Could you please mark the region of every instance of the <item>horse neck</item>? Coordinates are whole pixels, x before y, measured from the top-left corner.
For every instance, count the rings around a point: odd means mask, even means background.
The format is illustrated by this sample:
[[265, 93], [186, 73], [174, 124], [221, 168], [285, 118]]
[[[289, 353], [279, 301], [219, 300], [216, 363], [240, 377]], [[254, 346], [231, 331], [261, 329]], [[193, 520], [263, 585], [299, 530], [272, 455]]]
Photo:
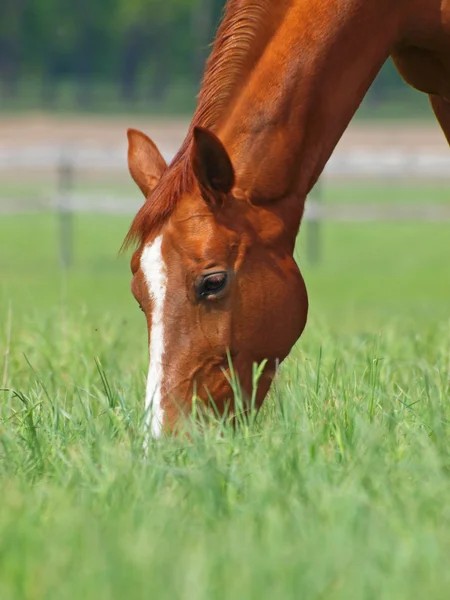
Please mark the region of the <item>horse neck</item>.
[[386, 0], [293, 0], [263, 51], [259, 60], [248, 73], [246, 81], [218, 132], [230, 154], [236, 169], [238, 186], [248, 196], [252, 196], [255, 201], [266, 202], [292, 195], [304, 200], [298, 203], [301, 218], [305, 198], [321, 173], [333, 150], [379, 70], [387, 58], [398, 35], [402, 16], [400, 8], [404, 3]]

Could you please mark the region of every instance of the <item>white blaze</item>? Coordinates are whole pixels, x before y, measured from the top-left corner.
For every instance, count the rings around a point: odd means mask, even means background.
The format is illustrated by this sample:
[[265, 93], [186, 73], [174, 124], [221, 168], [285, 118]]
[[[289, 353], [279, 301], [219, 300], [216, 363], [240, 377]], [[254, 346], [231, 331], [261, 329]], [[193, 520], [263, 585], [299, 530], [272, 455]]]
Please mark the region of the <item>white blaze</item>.
[[145, 406], [146, 412], [146, 447], [149, 435], [155, 438], [161, 436], [163, 416], [161, 404], [161, 388], [163, 377], [163, 369], [162, 360], [164, 352], [164, 334], [163, 315], [167, 281], [165, 266], [161, 252], [162, 236], [160, 235], [149, 245], [145, 247], [141, 257], [141, 267], [148, 287], [150, 299], [152, 303], [151, 330], [149, 348], [150, 361], [147, 381]]

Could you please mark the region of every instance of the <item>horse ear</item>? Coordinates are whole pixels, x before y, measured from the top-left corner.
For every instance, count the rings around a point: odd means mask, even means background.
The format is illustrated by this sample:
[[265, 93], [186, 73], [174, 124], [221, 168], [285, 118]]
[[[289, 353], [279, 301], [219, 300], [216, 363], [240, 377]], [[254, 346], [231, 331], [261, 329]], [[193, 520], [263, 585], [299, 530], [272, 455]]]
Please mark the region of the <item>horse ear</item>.
[[137, 130], [132, 129], [128, 129], [127, 133], [128, 141], [128, 165], [131, 176], [141, 190], [146, 199], [156, 186], [163, 173], [167, 168], [167, 164], [153, 141], [143, 133]]
[[217, 136], [207, 129], [200, 127], [195, 127], [193, 131], [193, 142], [191, 152], [191, 157], [194, 174], [202, 190], [213, 197], [218, 194], [226, 194], [230, 192], [235, 183], [235, 173], [229, 156], [222, 143]]

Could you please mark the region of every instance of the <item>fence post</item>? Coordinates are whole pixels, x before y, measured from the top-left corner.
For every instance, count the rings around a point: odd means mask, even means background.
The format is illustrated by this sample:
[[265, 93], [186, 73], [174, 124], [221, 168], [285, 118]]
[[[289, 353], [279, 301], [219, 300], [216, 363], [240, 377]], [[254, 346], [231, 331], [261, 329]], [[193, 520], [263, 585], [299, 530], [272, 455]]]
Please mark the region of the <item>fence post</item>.
[[71, 193], [73, 189], [73, 166], [69, 158], [63, 152], [58, 167], [58, 200], [57, 205], [59, 228], [59, 245], [60, 263], [63, 268], [68, 268], [72, 265], [73, 259], [73, 214], [71, 208]]
[[323, 185], [321, 177], [314, 187], [311, 195], [313, 202], [312, 210], [310, 211], [309, 220], [307, 224], [307, 255], [309, 263], [313, 266], [315, 266], [320, 262], [321, 256], [321, 207], [323, 200]]

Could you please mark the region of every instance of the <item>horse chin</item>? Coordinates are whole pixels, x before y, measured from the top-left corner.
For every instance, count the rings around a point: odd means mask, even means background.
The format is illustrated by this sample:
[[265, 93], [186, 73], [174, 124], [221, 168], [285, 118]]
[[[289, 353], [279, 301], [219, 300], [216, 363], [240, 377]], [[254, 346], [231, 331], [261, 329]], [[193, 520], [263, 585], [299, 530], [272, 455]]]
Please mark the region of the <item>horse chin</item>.
[[[230, 362], [229, 356], [216, 357], [204, 366], [203, 372], [197, 373], [197, 382], [193, 383], [183, 396], [185, 400], [176, 402], [174, 396], [170, 400], [166, 398], [163, 404], [166, 412], [166, 429], [174, 431], [177, 427], [177, 422], [187, 416], [195, 401], [195, 412], [199, 411], [214, 417], [230, 419], [234, 422], [236, 414], [247, 413], [252, 408], [259, 410], [269, 390], [276, 372], [276, 361], [267, 362], [257, 382], [254, 379], [254, 365], [258, 365], [262, 362], [249, 356], [245, 357], [241, 354], [235, 354]], [[256, 384], [256, 390], [252, 389]], [[252, 406], [252, 396], [254, 401]]]
[[[233, 364], [234, 378], [235, 386], [239, 387], [239, 403], [235, 398], [232, 404], [233, 412], [237, 412], [240, 410], [247, 412], [252, 409], [259, 410], [270, 389], [273, 380], [279, 363], [273, 360], [263, 360], [257, 357], [245, 356], [239, 354]], [[227, 376], [230, 380], [230, 375], [228, 372]]]

